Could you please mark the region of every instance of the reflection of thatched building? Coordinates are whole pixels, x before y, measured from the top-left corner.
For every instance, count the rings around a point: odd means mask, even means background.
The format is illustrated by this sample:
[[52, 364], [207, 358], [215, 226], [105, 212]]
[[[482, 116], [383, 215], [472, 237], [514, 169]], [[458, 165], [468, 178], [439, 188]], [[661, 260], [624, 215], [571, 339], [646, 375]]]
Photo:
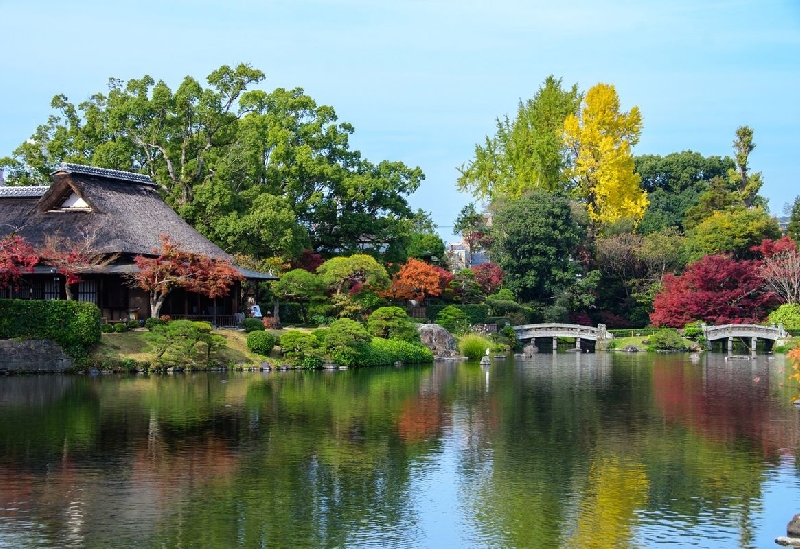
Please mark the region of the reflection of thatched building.
[[[93, 240], [95, 249], [100, 252], [118, 255], [118, 259], [109, 265], [95, 267], [81, 277], [85, 279], [75, 287], [76, 299], [97, 303], [106, 319], [126, 318], [136, 310], [141, 318], [149, 317], [149, 298], [143, 291], [127, 286], [123, 274], [136, 271], [132, 258], [137, 255], [151, 255], [160, 246], [159, 235], [166, 234], [184, 250], [216, 258], [231, 260], [230, 256], [181, 219], [161, 198], [153, 181], [145, 175], [64, 163], [54, 172], [52, 185], [19, 187], [0, 186], [0, 237], [13, 233], [19, 234], [36, 248], [42, 248], [47, 236], [57, 235], [61, 238], [76, 241]], [[218, 324], [227, 323], [225, 318], [241, 311], [240, 289], [238, 283], [229, 298], [213, 300], [176, 289], [169, 296], [160, 312], [175, 317], [190, 316], [216, 320]], [[34, 273], [26, 276], [20, 287], [0, 290], [0, 297], [13, 297], [27, 299], [59, 299], [64, 297], [64, 283], [50, 267], [37, 266]], [[272, 276], [239, 269], [249, 279], [268, 279]]]

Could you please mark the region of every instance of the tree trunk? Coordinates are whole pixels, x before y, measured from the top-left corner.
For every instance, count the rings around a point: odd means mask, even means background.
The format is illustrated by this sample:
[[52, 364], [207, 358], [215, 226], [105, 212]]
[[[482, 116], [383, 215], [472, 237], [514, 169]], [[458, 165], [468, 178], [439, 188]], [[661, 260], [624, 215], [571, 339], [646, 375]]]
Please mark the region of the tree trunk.
[[273, 301], [273, 316], [274, 320], [275, 328], [279, 328], [280, 326], [279, 309], [279, 302], [276, 296]]
[[160, 318], [160, 311], [165, 299], [165, 295], [160, 295], [156, 296], [152, 294], [150, 300], [151, 318]]

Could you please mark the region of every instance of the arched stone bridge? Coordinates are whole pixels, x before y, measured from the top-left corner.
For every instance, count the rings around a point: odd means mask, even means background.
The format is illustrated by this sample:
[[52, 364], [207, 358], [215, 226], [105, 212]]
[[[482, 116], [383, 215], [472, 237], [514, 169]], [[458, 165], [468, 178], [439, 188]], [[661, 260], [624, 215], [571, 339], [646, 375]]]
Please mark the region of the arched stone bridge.
[[598, 341], [603, 341], [612, 337], [606, 330], [606, 325], [600, 324], [596, 327], [572, 324], [550, 323], [548, 324], [531, 324], [515, 326], [512, 327], [515, 333], [516, 339], [523, 342], [533, 341], [537, 338], [552, 338], [553, 350], [557, 349], [557, 340], [559, 337], [570, 338], [575, 338], [575, 349], [581, 349], [581, 340]]
[[704, 336], [707, 342], [708, 349], [711, 349], [712, 342], [724, 339], [728, 340], [727, 349], [729, 352], [733, 352], [733, 343], [736, 338], [749, 339], [751, 352], [755, 352], [758, 339], [767, 339], [773, 341], [784, 338], [789, 337], [789, 334], [784, 330], [782, 325], [777, 325], [767, 326], [752, 324], [725, 324], [727, 325], [713, 326], [703, 325], [702, 328]]

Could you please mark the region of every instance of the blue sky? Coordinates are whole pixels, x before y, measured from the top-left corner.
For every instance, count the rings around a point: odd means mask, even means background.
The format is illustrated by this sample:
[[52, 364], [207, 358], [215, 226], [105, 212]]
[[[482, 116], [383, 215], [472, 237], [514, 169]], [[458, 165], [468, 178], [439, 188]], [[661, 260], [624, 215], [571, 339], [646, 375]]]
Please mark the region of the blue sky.
[[471, 159], [475, 145], [494, 131], [496, 118], [515, 113], [518, 102], [532, 97], [550, 73], [585, 91], [598, 82], [614, 84], [625, 110], [636, 104], [644, 115], [643, 133], [634, 154], [662, 154], [692, 149], [704, 155], [731, 155], [735, 129], [742, 124], [753, 127], [757, 146], [750, 158], [751, 169], [762, 173], [772, 213], [779, 215], [800, 191], [800, 0], [674, 0], [667, 2], [576, 0], [565, 2], [530, 0], [316, 0], [272, 1], [142, 0], [122, 3], [90, 0], [25, 2], [0, 0], [0, 129], [0, 156], [8, 155], [48, 118], [50, 98], [63, 92], [75, 104], [107, 88], [108, 78], [135, 79], [148, 74], [175, 87], [187, 74], [201, 80], [222, 64], [247, 63], [267, 73], [262, 89], [301, 87], [320, 104], [333, 105], [340, 119], [356, 126], [350, 145], [372, 161], [397, 160], [423, 168], [426, 178], [410, 205], [431, 212], [445, 240], [455, 240], [450, 225], [471, 197], [456, 191], [457, 167]]

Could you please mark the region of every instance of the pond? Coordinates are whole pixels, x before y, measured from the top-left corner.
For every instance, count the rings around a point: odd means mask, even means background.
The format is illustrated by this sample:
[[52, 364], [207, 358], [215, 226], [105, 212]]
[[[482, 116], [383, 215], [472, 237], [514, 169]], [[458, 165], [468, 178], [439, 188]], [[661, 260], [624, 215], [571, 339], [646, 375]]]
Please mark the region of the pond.
[[26, 376], [0, 378], [0, 548], [66, 548], [396, 547], [641, 548], [648, 547], [771, 548], [793, 514], [800, 512], [800, 411], [791, 404], [795, 389], [788, 386], [789, 366], [782, 356], [727, 361], [724, 355], [566, 354], [538, 354], [533, 360], [493, 359], [489, 367], [470, 362], [438, 362], [430, 366], [309, 372], [195, 373], [162, 376]]

